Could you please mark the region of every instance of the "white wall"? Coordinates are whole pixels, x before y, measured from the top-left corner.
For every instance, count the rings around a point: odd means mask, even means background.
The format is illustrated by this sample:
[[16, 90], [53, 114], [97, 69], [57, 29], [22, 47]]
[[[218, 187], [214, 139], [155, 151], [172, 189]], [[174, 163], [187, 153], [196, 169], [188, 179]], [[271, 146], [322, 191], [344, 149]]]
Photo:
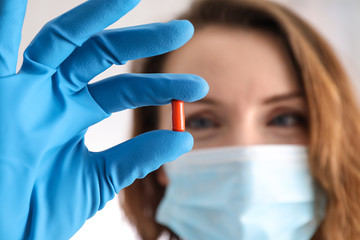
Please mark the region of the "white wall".
[[[317, 29], [325, 35], [330, 41], [346, 65], [347, 69], [357, 86], [360, 87], [360, 81], [357, 79], [360, 72], [360, 63], [359, 59], [360, 51], [360, 31], [358, 27], [360, 24], [360, 0], [277, 0], [288, 5], [315, 25]], [[118, 198], [108, 203], [106, 207], [85, 223], [84, 227], [72, 238], [73, 240], [92, 239], [137, 239], [131, 228], [126, 222], [124, 217], [118, 205]], [[22, 58], [22, 53], [31, 40], [44, 24], [49, 20], [79, 4], [85, 1], [75, 0], [29, 0], [27, 13], [24, 25], [22, 42], [19, 54], [19, 63]], [[129, 111], [114, 114], [108, 119], [90, 128], [86, 136], [86, 143], [90, 150], [99, 151], [115, 145], [129, 138], [132, 119]], [[116, 23], [111, 26], [111, 28], [141, 24], [158, 21], [166, 21], [170, 19], [175, 15], [188, 7], [192, 0], [143, 0], [135, 9]], [[95, 81], [115, 74], [123, 73], [128, 71], [128, 66], [117, 66], [111, 68], [96, 78]]]
[[360, 27], [360, 1], [358, 0], [276, 0], [287, 5], [301, 16], [306, 19], [322, 34], [323, 34], [334, 48], [340, 59], [343, 63], [350, 77], [353, 81], [359, 92], [360, 90]]

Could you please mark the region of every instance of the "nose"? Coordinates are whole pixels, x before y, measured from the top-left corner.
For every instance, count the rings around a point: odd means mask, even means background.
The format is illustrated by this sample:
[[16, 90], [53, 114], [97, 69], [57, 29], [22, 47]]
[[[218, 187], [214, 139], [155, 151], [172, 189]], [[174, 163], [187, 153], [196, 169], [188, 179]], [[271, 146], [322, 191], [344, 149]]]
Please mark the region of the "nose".
[[243, 121], [238, 121], [230, 126], [228, 131], [226, 135], [226, 145], [231, 146], [246, 146], [264, 144], [265, 142], [265, 138], [264, 134], [261, 133], [261, 131], [260, 127], [256, 125], [255, 121], [251, 119], [250, 119], [246, 121], [242, 120]]

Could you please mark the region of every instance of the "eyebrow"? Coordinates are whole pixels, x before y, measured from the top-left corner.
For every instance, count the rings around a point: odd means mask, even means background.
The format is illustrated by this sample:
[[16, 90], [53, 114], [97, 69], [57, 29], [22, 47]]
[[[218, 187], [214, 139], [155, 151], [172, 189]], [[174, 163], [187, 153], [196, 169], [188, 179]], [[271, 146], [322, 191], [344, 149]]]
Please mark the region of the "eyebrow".
[[[290, 100], [288, 99], [304, 97], [304, 94], [301, 92], [293, 92], [291, 93], [285, 94], [281, 94], [273, 96], [268, 98], [263, 101], [263, 104], [269, 104], [281, 101]], [[195, 102], [193, 103], [204, 104], [217, 105], [220, 103], [216, 100], [211, 98], [205, 98]]]
[[304, 94], [301, 92], [292, 92], [292, 93], [276, 95], [266, 99], [263, 102], [263, 104], [269, 104], [281, 101], [290, 100], [288, 99], [304, 97]]

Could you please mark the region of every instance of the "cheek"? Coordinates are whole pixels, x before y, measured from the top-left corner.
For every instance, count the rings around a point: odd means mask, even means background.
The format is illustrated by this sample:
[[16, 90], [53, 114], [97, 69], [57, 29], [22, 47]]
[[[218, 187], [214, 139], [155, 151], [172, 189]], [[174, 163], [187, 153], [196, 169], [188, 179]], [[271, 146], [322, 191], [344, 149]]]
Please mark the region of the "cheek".
[[259, 133], [262, 139], [263, 144], [288, 144], [303, 145], [307, 145], [309, 140], [308, 134], [308, 130], [304, 127], [299, 127], [283, 128], [285, 129], [280, 128], [276, 128], [267, 126], [263, 126], [261, 133]]
[[221, 134], [211, 139], [203, 140], [205, 139], [200, 140], [196, 140], [196, 138], [195, 137], [194, 149], [209, 148], [219, 147], [223, 147], [228, 146], [235, 145], [231, 140], [231, 138], [228, 138], [226, 134]]

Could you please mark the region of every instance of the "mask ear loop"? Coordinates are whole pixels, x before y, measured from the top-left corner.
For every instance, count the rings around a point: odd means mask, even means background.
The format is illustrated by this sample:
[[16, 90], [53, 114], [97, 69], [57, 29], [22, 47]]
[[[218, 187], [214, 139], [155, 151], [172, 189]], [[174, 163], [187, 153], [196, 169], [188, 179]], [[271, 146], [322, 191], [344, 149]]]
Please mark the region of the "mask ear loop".
[[[315, 197], [314, 210], [316, 218], [322, 220], [325, 218], [327, 207], [328, 202], [327, 195], [325, 191], [320, 185], [318, 182], [314, 182], [315, 188]], [[313, 181], [315, 181], [314, 179]]]

